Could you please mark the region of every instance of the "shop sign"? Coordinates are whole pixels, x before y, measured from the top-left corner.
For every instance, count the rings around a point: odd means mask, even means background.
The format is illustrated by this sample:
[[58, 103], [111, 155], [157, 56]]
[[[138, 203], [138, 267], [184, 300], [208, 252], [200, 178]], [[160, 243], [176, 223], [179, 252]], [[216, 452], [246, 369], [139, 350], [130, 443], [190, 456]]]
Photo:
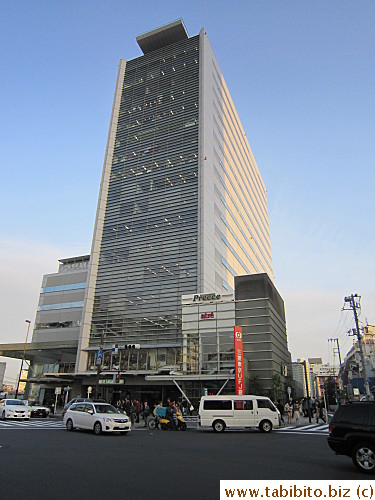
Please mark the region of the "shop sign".
[[221, 296], [220, 294], [210, 293], [212, 294], [198, 294], [194, 295], [193, 300], [193, 302], [200, 301], [207, 301], [218, 300], [222, 297]]
[[201, 313], [201, 320], [210, 319], [214, 319], [215, 317], [214, 313], [212, 312], [208, 312], [204, 313]]
[[[99, 382], [100, 385], [107, 385], [111, 384], [112, 385], [116, 383], [113, 380], [113, 378], [110, 379], [100, 379]], [[124, 384], [125, 382], [125, 380], [120, 378], [116, 385], [120, 384]]]
[[234, 341], [235, 363], [235, 381], [236, 395], [244, 395], [244, 383], [243, 360], [243, 352], [242, 331], [242, 327], [236, 326], [234, 328]]

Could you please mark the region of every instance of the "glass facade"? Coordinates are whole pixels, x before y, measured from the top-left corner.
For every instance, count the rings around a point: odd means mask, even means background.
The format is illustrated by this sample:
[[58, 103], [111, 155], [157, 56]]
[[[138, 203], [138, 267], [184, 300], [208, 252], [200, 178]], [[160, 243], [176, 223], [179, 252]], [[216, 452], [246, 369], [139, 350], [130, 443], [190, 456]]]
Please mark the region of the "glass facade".
[[[127, 62], [125, 71], [106, 206], [95, 291], [91, 325], [90, 346], [98, 345], [103, 332], [107, 342], [141, 343], [142, 351], [120, 353], [118, 361], [108, 360], [107, 366], [119, 365], [121, 369], [154, 370], [161, 366], [181, 364], [181, 295], [195, 292], [197, 288], [198, 260], [198, 122], [199, 100], [199, 35], [159, 49]], [[95, 364], [89, 355], [88, 370]]]

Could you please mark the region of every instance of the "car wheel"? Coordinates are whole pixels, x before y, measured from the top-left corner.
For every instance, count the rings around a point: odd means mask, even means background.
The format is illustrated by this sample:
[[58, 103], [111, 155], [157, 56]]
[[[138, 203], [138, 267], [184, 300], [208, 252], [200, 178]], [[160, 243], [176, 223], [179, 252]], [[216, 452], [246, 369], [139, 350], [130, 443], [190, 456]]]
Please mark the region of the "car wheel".
[[218, 433], [220, 433], [224, 432], [226, 426], [224, 422], [221, 420], [215, 420], [212, 425], [214, 431]]
[[70, 419], [68, 419], [66, 423], [66, 427], [67, 431], [72, 431], [74, 430], [73, 421]]
[[148, 427], [150, 430], [154, 430], [156, 426], [156, 424], [155, 419], [150, 419], [148, 422]]
[[357, 469], [364, 473], [371, 474], [375, 473], [375, 445], [373, 444], [361, 443], [354, 447], [352, 454], [352, 458], [353, 462]]
[[268, 420], [264, 420], [260, 422], [259, 426], [259, 430], [262, 432], [267, 433], [271, 432], [272, 428], [272, 423]]
[[95, 422], [93, 429], [95, 435], [100, 435], [102, 432], [102, 426], [100, 422]]

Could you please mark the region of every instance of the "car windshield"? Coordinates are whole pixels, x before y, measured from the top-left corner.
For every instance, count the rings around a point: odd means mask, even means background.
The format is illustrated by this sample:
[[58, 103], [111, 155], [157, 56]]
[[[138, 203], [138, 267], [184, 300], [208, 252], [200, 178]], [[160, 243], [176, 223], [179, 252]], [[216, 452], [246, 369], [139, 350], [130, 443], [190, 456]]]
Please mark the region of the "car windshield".
[[6, 405], [23, 406], [25, 405], [25, 402], [20, 400], [6, 400]]
[[107, 404], [108, 405], [100, 404], [96, 404], [94, 405], [95, 407], [96, 413], [105, 413], [116, 414], [120, 413], [114, 406]]

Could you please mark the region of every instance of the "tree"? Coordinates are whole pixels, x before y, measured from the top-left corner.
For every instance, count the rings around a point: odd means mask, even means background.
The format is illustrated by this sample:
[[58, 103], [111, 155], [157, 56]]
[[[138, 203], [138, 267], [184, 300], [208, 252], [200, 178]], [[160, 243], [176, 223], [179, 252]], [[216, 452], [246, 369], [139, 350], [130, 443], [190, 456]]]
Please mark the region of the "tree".
[[251, 394], [258, 395], [262, 395], [263, 391], [260, 381], [258, 376], [254, 375], [249, 378], [249, 393]]
[[273, 400], [276, 401], [280, 398], [280, 395], [282, 391], [282, 385], [281, 378], [279, 374], [275, 374], [272, 376], [271, 395]]

